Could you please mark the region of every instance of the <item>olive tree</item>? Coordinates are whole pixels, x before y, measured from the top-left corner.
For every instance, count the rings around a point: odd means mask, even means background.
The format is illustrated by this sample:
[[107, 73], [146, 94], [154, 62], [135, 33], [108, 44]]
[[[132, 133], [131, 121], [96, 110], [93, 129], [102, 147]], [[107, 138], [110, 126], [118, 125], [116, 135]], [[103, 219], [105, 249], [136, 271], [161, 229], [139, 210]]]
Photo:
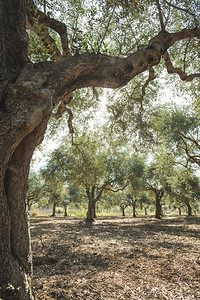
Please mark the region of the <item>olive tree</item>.
[[[30, 241], [26, 204], [27, 183], [31, 158], [35, 149], [41, 142], [44, 136], [49, 118], [52, 116], [57, 119], [65, 111], [70, 112], [67, 105], [72, 100], [73, 92], [78, 89], [91, 86], [96, 87], [118, 88], [124, 86], [131, 80], [143, 72], [147, 72], [147, 78], [142, 85], [141, 97], [146, 87], [154, 78], [154, 66], [159, 65], [167, 70], [168, 74], [177, 74], [185, 83], [200, 78], [198, 61], [200, 32], [199, 25], [199, 1], [170, 1], [163, 0], [147, 1], [143, 4], [132, 1], [114, 1], [102, 0], [98, 6], [96, 0], [91, 8], [89, 1], [55, 1], [9, 0], [0, 2], [0, 129], [0, 251], [1, 255], [0, 262], [0, 298], [7, 299], [33, 299], [31, 276], [32, 271]], [[29, 40], [26, 29], [37, 35], [47, 51], [47, 55], [43, 55], [44, 61], [37, 63], [33, 56], [34, 48], [29, 47], [29, 58], [28, 52]]]
[[99, 201], [104, 193], [110, 191], [116, 192], [125, 188], [127, 184], [127, 178], [126, 174], [127, 164], [126, 155], [125, 151], [118, 151], [115, 147], [115, 150], [104, 137], [102, 133], [86, 132], [78, 139], [76, 143], [70, 146], [68, 145], [67, 149], [69, 157], [69, 169], [67, 175], [69, 182], [74, 186], [80, 187], [85, 195], [88, 202], [87, 218], [86, 219], [87, 222], [93, 222], [95, 217], [95, 208], [97, 201]]

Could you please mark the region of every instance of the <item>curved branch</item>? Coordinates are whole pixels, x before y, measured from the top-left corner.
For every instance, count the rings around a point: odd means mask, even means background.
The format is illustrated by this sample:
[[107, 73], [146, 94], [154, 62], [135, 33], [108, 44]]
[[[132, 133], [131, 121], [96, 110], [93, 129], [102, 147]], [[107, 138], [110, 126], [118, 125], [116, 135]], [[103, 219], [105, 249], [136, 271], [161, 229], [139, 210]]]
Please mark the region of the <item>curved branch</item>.
[[128, 183], [126, 184], [121, 188], [113, 189], [111, 187], [107, 188], [106, 187], [104, 188], [106, 191], [110, 191], [115, 193], [121, 191], [123, 191], [128, 185]]
[[[27, 63], [18, 78], [18, 83], [25, 81], [31, 82], [42, 87], [46, 93], [47, 90], [53, 98], [54, 96], [54, 105], [57, 105], [65, 96], [79, 88], [92, 86], [112, 88], [116, 88], [124, 86], [132, 79], [138, 75], [149, 69], [160, 62], [161, 57], [165, 55], [168, 48], [172, 46], [177, 41], [189, 38], [200, 37], [200, 29], [187, 29], [174, 33], [162, 32], [152, 39], [144, 50], [137, 51], [126, 58], [114, 57], [101, 54], [91, 54], [87, 53], [73, 56], [59, 63], [47, 62], [40, 64]], [[192, 75], [187, 79], [193, 80], [192, 79], [198, 76]]]
[[32, 23], [28, 22], [27, 21], [26, 28], [32, 31], [40, 38], [48, 52], [51, 56], [54, 62], [55, 61], [59, 62], [62, 58], [62, 56], [59, 50], [56, 45], [54, 40], [50, 35], [47, 28], [43, 26], [42, 27], [38, 26], [37, 22], [30, 24]]
[[139, 101], [141, 105], [141, 109], [143, 109], [143, 100], [146, 94], [146, 89], [150, 82], [154, 80], [155, 79], [155, 75], [154, 70], [152, 67], [149, 67], [149, 76], [145, 83], [144, 84], [142, 88], [142, 92], [140, 97], [138, 98], [134, 97], [130, 97], [134, 100]]
[[194, 78], [199, 77], [200, 77], [200, 73], [199, 73], [188, 75], [182, 70], [179, 68], [177, 68], [173, 67], [172, 63], [170, 59], [170, 57], [167, 51], [163, 56], [163, 59], [164, 57], [166, 67], [169, 74], [178, 74], [181, 80], [186, 81], [188, 82], [193, 80]]
[[[34, 31], [38, 36], [38, 32], [40, 32], [39, 27], [39, 25], [43, 27], [48, 27], [52, 29], [58, 33], [60, 35], [62, 46], [63, 55], [57, 53], [59, 52], [59, 51], [56, 46], [55, 42], [51, 37], [50, 43], [51, 47], [56, 49], [56, 53], [57, 55], [56, 59], [59, 60], [62, 58], [60, 57], [67, 58], [69, 53], [68, 46], [68, 44], [67, 29], [65, 24], [55, 19], [48, 16], [44, 13], [36, 8], [34, 4], [33, 0], [27, 0], [27, 28]], [[46, 39], [49, 39], [48, 34], [49, 36], [47, 28], [45, 29], [43, 33], [46, 37]]]

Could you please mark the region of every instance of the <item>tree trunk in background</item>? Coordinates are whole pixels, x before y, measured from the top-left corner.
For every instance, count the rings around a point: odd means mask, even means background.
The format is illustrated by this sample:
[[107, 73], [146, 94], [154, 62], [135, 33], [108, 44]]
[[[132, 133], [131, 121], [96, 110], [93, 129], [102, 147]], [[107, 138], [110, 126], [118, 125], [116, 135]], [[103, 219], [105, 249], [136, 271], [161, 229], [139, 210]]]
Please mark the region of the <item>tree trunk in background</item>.
[[178, 210], [179, 212], [179, 216], [181, 216], [181, 208], [179, 206]]
[[156, 198], [156, 207], [155, 218], [160, 219], [161, 219], [161, 207], [160, 200], [157, 196]]
[[95, 216], [95, 203], [94, 199], [89, 198], [91, 199], [89, 199], [88, 208], [86, 220], [87, 223], [91, 223], [94, 222]]
[[192, 206], [191, 208], [190, 203], [187, 203], [188, 215], [188, 216], [192, 216]]
[[87, 187], [86, 189], [86, 193], [89, 201], [88, 204], [88, 209], [86, 219], [86, 223], [92, 223], [94, 222], [96, 217], [96, 213], [95, 210], [97, 201], [100, 199], [103, 191], [102, 189], [96, 197], [95, 198], [96, 186], [94, 185], [90, 187]]
[[120, 207], [122, 211], [122, 216], [125, 216], [125, 208], [124, 207]]
[[133, 213], [133, 217], [136, 218], [136, 206], [137, 200], [132, 200]]
[[53, 206], [53, 211], [51, 216], [54, 217], [55, 217], [56, 211], [56, 203], [54, 201]]
[[147, 216], [147, 208], [143, 208], [145, 209], [145, 216]]
[[64, 216], [67, 217], [68, 215], [67, 209], [67, 205], [64, 205]]
[[162, 190], [156, 190], [155, 195], [156, 193], [156, 207], [155, 218], [160, 219], [161, 219], [162, 209], [161, 204], [161, 200], [164, 194], [164, 191]]

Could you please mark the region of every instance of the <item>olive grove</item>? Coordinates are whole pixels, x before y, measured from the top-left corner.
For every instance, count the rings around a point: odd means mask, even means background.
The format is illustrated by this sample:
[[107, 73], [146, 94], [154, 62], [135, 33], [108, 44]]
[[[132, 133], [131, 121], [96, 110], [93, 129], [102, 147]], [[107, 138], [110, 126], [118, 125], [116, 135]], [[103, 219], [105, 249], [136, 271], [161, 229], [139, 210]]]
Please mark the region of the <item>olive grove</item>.
[[[69, 127], [73, 133], [71, 121], [72, 113], [67, 105], [73, 101], [73, 92], [80, 88], [91, 87], [99, 87], [115, 89], [124, 86], [130, 81], [145, 72], [144, 82], [140, 82], [141, 92], [137, 92], [136, 101], [142, 104], [146, 89], [162, 69], [166, 69], [169, 74], [176, 74], [180, 79], [198, 90], [200, 73], [199, 46], [200, 33], [199, 22], [199, 1], [154, 0], [143, 3], [139, 1], [113, 1], [109, 0], [93, 1], [66, 1], [0, 0], [0, 7], [0, 186], [0, 298], [8, 300], [21, 299], [21, 300], [34, 299], [31, 280], [32, 270], [30, 239], [27, 212], [26, 196], [30, 162], [34, 151], [43, 139], [49, 118], [53, 117], [57, 119], [66, 111], [69, 115]], [[33, 33], [41, 42], [41, 51], [37, 49], [38, 43], [34, 44]], [[41, 57], [36, 59], [38, 50]]]

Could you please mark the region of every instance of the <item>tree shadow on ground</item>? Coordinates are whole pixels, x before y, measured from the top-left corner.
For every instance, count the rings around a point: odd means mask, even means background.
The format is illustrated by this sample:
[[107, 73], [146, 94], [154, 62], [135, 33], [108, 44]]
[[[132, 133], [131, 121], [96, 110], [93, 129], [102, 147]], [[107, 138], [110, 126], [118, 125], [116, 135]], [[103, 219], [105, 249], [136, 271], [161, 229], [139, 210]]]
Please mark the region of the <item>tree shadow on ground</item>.
[[200, 296], [199, 292], [200, 276], [200, 258], [199, 251], [200, 243], [199, 239], [200, 217], [186, 218], [169, 218], [161, 220], [156, 220], [152, 218], [138, 218], [120, 217], [98, 218], [92, 226], [88, 227], [82, 218], [41, 218], [31, 218], [31, 224], [34, 270], [34, 283], [37, 290], [37, 299], [133, 299], [161, 299], [165, 297], [172, 299], [181, 299], [182, 295], [189, 300]]

